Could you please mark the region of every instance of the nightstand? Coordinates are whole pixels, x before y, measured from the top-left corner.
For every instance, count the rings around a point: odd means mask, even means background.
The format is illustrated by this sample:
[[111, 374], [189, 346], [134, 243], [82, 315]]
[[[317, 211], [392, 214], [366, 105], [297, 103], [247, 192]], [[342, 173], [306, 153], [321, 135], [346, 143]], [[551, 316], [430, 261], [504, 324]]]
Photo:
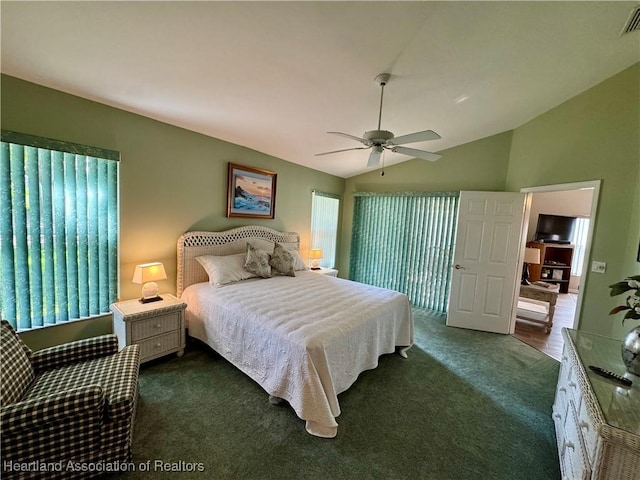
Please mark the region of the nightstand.
[[321, 268], [317, 270], [309, 270], [312, 272], [324, 275], [333, 277], [337, 277], [338, 275], [338, 270], [329, 268]]
[[170, 294], [161, 294], [163, 300], [144, 304], [137, 299], [113, 303], [110, 308], [113, 314], [113, 329], [118, 338], [119, 349], [122, 349], [125, 345], [140, 344], [140, 356], [141, 363], [175, 352], [179, 356], [183, 356], [185, 345], [185, 332], [184, 311], [187, 305]]

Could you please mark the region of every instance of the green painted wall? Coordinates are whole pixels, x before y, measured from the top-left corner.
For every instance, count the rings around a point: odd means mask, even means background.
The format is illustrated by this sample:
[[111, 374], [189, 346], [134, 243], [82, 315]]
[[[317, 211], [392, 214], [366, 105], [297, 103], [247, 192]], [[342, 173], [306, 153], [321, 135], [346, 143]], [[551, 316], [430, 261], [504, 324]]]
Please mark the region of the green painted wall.
[[629, 68], [512, 131], [483, 139], [441, 152], [444, 157], [435, 163], [414, 160], [386, 168], [384, 178], [376, 171], [347, 179], [341, 241], [342, 253], [340, 267], [341, 276], [346, 275], [348, 271], [354, 191], [416, 191], [477, 190], [518, 191], [526, 187], [561, 184], [595, 180], [602, 180], [591, 258], [607, 262], [606, 274], [586, 273], [583, 284], [584, 298], [579, 328], [601, 334], [618, 338], [638, 323], [629, 321], [622, 326], [621, 317], [609, 317], [608, 311], [625, 300], [621, 297], [610, 298], [608, 286], [629, 275], [640, 274], [640, 264], [636, 260], [640, 235], [640, 63]]
[[[639, 63], [512, 131], [482, 139], [441, 152], [445, 157], [436, 163], [415, 159], [387, 168], [382, 178], [377, 170], [345, 180], [302, 167], [248, 149], [9, 77], [2, 76], [2, 128], [122, 151], [121, 180], [121, 296], [128, 299], [138, 295], [139, 286], [129, 283], [136, 263], [155, 260], [164, 261], [170, 279], [160, 285], [164, 291], [175, 291], [175, 240], [184, 231], [198, 229], [222, 229], [248, 223], [224, 217], [226, 202], [226, 164], [230, 161], [276, 171], [279, 175], [276, 220], [255, 222], [283, 230], [297, 230], [303, 235], [303, 250], [307, 248], [312, 188], [344, 195], [338, 266], [342, 277], [348, 277], [354, 191], [443, 191], [474, 190], [517, 191], [521, 188], [602, 179], [591, 259], [607, 262], [607, 274], [587, 273], [583, 287], [585, 291], [580, 328], [618, 338], [635, 324], [628, 322], [622, 327], [620, 319], [608, 316], [608, 311], [622, 299], [608, 297], [608, 285], [628, 275], [640, 273], [640, 263], [635, 261], [640, 237], [640, 66]], [[53, 328], [23, 335], [30, 344], [39, 347], [110, 331], [109, 317]]]
[[605, 261], [608, 267], [605, 274], [587, 272], [583, 283], [584, 299], [579, 328], [601, 334], [618, 338], [638, 323], [629, 321], [622, 325], [620, 316], [611, 318], [608, 313], [612, 307], [624, 301], [623, 297], [609, 297], [608, 285], [621, 280], [626, 276], [640, 273], [640, 264], [636, 260], [640, 235], [640, 67], [639, 63], [514, 130], [506, 186], [510, 192], [525, 187], [558, 184], [602, 179], [601, 188], [591, 255], [592, 260]]
[[471, 190], [482, 191], [500, 191], [504, 189], [511, 145], [512, 132], [510, 131], [439, 152], [444, 156], [436, 162], [414, 159], [384, 169], [385, 175], [381, 177], [379, 169], [347, 179], [345, 187], [341, 242], [341, 253], [339, 268], [341, 277], [348, 277], [353, 215], [353, 192], [449, 191]]
[[[176, 256], [176, 241], [183, 232], [194, 230], [221, 230], [247, 224], [259, 224], [286, 231], [298, 231], [301, 235], [301, 252], [308, 250], [311, 206], [311, 191], [315, 189], [341, 195], [344, 189], [344, 179], [307, 168], [246, 148], [44, 87], [3, 75], [1, 80], [2, 129], [121, 151], [120, 181], [120, 298], [127, 299], [139, 296], [141, 287], [130, 282], [136, 264], [151, 261], [162, 261], [169, 279], [158, 283], [162, 292], [175, 293]], [[227, 166], [229, 162], [275, 171], [278, 175], [275, 220], [230, 219], [225, 217], [227, 193]], [[111, 321], [110, 316], [32, 332], [22, 335], [33, 349], [111, 331]]]

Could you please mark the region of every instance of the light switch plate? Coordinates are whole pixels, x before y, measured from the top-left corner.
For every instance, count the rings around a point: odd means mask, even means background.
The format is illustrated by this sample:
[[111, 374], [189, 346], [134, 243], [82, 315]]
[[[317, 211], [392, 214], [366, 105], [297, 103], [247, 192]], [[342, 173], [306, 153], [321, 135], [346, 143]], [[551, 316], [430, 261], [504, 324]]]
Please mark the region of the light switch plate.
[[591, 271], [597, 273], [605, 273], [606, 271], [606, 262], [592, 261]]

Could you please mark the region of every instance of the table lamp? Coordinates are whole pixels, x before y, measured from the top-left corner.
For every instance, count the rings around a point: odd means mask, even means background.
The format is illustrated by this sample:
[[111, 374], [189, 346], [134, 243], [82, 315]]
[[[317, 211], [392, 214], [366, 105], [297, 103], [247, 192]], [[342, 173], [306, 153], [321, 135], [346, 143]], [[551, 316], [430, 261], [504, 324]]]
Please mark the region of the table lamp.
[[136, 265], [132, 282], [138, 284], [143, 284], [142, 291], [142, 298], [140, 298], [140, 303], [146, 303], [163, 300], [158, 294], [158, 286], [155, 282], [167, 278], [163, 264], [160, 262], [154, 262], [151, 263]]
[[319, 259], [323, 258], [323, 254], [322, 249], [311, 249], [310, 252], [309, 258], [312, 260], [310, 269], [313, 270], [319, 270], [321, 269], [319, 265]]
[[529, 248], [525, 248], [524, 262], [521, 285], [530, 285], [529, 279], [529, 264], [540, 264], [540, 250], [536, 248]]

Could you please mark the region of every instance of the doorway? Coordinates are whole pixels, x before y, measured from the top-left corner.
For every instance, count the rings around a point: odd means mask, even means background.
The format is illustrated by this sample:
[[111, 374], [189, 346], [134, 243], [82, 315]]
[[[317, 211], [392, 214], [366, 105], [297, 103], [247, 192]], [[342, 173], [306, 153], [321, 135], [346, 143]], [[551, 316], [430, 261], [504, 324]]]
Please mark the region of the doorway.
[[531, 207], [525, 243], [534, 238], [538, 213], [545, 213], [583, 218], [589, 218], [589, 225], [582, 251], [575, 255], [572, 264], [573, 270], [580, 273], [579, 277], [572, 274], [568, 293], [559, 293], [553, 318], [553, 327], [549, 333], [539, 324], [517, 320], [513, 336], [555, 359], [560, 360], [564, 343], [561, 328], [578, 328], [584, 283], [589, 272], [591, 242], [596, 215], [600, 185], [600, 180], [594, 181], [534, 187], [522, 189], [521, 192], [528, 193]]

